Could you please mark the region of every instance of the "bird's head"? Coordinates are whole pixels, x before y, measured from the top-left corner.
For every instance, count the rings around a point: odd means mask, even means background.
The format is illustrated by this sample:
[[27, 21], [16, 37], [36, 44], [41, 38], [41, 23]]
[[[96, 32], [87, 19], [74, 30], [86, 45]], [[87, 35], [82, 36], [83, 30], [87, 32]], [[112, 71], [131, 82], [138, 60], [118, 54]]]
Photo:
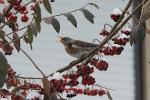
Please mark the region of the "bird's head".
[[74, 40], [68, 37], [63, 37], [57, 36], [61, 39], [59, 40], [62, 44], [67, 45], [71, 45], [73, 41]]

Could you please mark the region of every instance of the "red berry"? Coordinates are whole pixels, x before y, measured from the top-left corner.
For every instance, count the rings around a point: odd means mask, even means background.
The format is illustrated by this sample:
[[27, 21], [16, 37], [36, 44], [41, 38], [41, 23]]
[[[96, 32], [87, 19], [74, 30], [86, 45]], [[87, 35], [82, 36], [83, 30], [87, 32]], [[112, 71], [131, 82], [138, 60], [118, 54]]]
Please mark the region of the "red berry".
[[108, 66], [108, 63], [106, 61], [102, 60], [101, 60], [97, 62], [95, 67], [99, 70], [102, 71], [103, 71], [107, 70]]
[[22, 16], [21, 19], [22, 22], [27, 22], [29, 19], [26, 14]]
[[111, 18], [116, 22], [120, 19], [121, 15], [119, 15], [111, 14]]
[[105, 29], [103, 29], [99, 34], [103, 36], [105, 36], [109, 35], [109, 32]]

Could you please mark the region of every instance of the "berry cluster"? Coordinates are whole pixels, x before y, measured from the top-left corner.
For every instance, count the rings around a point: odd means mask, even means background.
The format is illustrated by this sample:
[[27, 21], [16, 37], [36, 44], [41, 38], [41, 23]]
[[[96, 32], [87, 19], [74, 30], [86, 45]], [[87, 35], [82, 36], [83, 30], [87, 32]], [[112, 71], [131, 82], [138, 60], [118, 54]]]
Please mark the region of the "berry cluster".
[[129, 39], [126, 35], [122, 34], [121, 36], [113, 38], [112, 41], [114, 41], [114, 44], [118, 44], [119, 45], [124, 46], [128, 43], [126, 42], [129, 42]]
[[75, 86], [76, 86], [80, 83], [76, 80], [79, 78], [79, 74], [74, 73], [72, 74], [67, 74], [63, 75], [64, 79], [65, 85], [72, 86], [70, 87]]
[[109, 47], [104, 47], [100, 52], [100, 53], [104, 53], [103, 54], [108, 56], [109, 54], [111, 56], [116, 55], [120, 55], [121, 53], [124, 49], [122, 46], [107, 46]]
[[81, 64], [76, 66], [78, 70], [77, 71], [76, 73], [80, 75], [81, 76], [88, 75], [94, 72], [94, 68], [86, 64]]
[[19, 95], [12, 95], [11, 98], [11, 100], [24, 100], [24, 98]]
[[65, 89], [65, 90], [67, 94], [68, 92], [67, 97], [71, 98], [77, 95], [78, 94], [82, 94], [90, 96], [95, 96], [97, 95], [101, 96], [107, 93], [106, 90], [99, 88], [101, 89], [88, 89], [84, 88], [86, 89], [83, 89], [79, 88], [81, 89], [75, 88], [71, 87], [73, 88]]
[[131, 31], [132, 30], [128, 27], [126, 27], [126, 28], [121, 30], [121, 33], [127, 35], [127, 36], [130, 35]]
[[92, 96], [96, 96], [97, 95], [101, 96], [107, 93], [106, 92], [106, 91], [102, 89], [95, 89], [89, 90], [90, 89], [86, 90], [85, 89], [84, 94]]
[[62, 93], [64, 90], [65, 85], [63, 81], [64, 80], [59, 80], [54, 79], [50, 80], [50, 81], [55, 89], [58, 91], [56, 92]]
[[1, 89], [0, 92], [0, 97], [4, 98], [8, 98], [6, 97], [11, 95], [9, 91], [5, 89]]
[[11, 96], [11, 100], [25, 100], [26, 95], [27, 97], [27, 92], [23, 90], [18, 90], [16, 94], [12, 93]]
[[2, 0], [0, 0], [0, 4], [4, 4], [4, 1]]
[[119, 9], [117, 8], [113, 10], [111, 14], [111, 17], [115, 23], [116, 22], [121, 18], [122, 11]]
[[13, 50], [13, 46], [10, 44], [6, 44], [9, 42], [7, 40], [3, 38], [4, 39], [0, 38], [0, 47], [6, 56], [7, 55], [11, 55]]
[[9, 95], [11, 98], [11, 100], [24, 100], [26, 95], [27, 95], [27, 92], [26, 91], [22, 91], [18, 90], [16, 95], [14, 92], [16, 91], [14, 91], [10, 92], [9, 90], [5, 89], [1, 89], [0, 92], [0, 97], [3, 98], [7, 98]]
[[[101, 96], [106, 93], [107, 92], [105, 92], [100, 89], [93, 89], [89, 90], [85, 88], [85, 89], [78, 88], [78, 89], [74, 87], [79, 86], [77, 85], [81, 83], [84, 86], [93, 86], [95, 83], [95, 78], [90, 74], [94, 72], [94, 65], [97, 69], [102, 70], [107, 70], [108, 66], [108, 63], [106, 61], [102, 60], [99, 60], [94, 58], [88, 63], [90, 64], [82, 64], [76, 65], [77, 70], [63, 75], [63, 79], [51, 79], [50, 81], [57, 91], [58, 92], [60, 93], [65, 92], [67, 93], [67, 97], [70, 98], [71, 98], [77, 95], [78, 94], [90, 95], [91, 96], [99, 95]], [[81, 80], [79, 78], [80, 76]], [[69, 87], [71, 88], [68, 88]]]
[[6, 17], [6, 19], [10, 22], [15, 22], [13, 23], [17, 22], [17, 17], [13, 12], [9, 12]]
[[[20, 13], [18, 14], [22, 14], [20, 15], [21, 17], [21, 21], [23, 22], [27, 22], [29, 19], [28, 15], [27, 17], [28, 11], [25, 5], [22, 5], [21, 2], [23, 0], [7, 0], [8, 3], [12, 6], [15, 11], [16, 12], [13, 11], [12, 13], [12, 11], [8, 13], [6, 17], [8, 21], [17, 22], [17, 17], [15, 12]], [[5, 13], [6, 9], [5, 8], [3, 12]]]
[[33, 89], [34, 90], [40, 90], [41, 88], [42, 87], [38, 84], [27, 83], [25, 84], [22, 85], [22, 84], [18, 86], [20, 89], [25, 90]]
[[82, 84], [85, 85], [94, 85], [95, 82], [95, 78], [89, 75], [84, 75], [86, 76], [82, 76]]
[[92, 60], [91, 58], [90, 64], [94, 66], [99, 70], [102, 71], [106, 71], [109, 65], [106, 61], [102, 59], [100, 60], [93, 58]]

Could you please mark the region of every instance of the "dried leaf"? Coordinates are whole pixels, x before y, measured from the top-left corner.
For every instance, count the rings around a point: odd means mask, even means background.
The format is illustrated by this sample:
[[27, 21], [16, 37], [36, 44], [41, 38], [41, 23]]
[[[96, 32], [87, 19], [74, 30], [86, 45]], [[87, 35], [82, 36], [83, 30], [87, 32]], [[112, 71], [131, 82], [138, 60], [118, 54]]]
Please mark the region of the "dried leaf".
[[109, 92], [110, 91], [107, 91], [107, 95], [109, 100], [113, 100]]
[[35, 5], [34, 11], [36, 15], [36, 17], [40, 23], [41, 21], [41, 9], [38, 3]]
[[0, 52], [0, 88], [2, 88], [5, 82], [6, 77], [8, 68], [8, 65], [7, 60], [4, 55]]
[[46, 17], [42, 19], [44, 20], [43, 21], [47, 24], [51, 24], [51, 21], [52, 17]]
[[73, 26], [77, 28], [77, 22], [75, 18], [72, 14], [68, 13], [66, 14], [65, 15], [70, 22], [71, 22]]
[[55, 30], [55, 31], [59, 33], [60, 31], [60, 24], [58, 20], [56, 18], [52, 17], [51, 20], [52, 25]]
[[0, 29], [0, 38], [2, 38], [3, 40], [5, 32], [4, 31]]
[[85, 18], [93, 24], [94, 22], [94, 16], [91, 12], [86, 9], [81, 9], [82, 13], [84, 14]]
[[43, 0], [43, 4], [46, 10], [51, 14], [52, 12], [52, 10], [49, 0]]
[[32, 44], [33, 40], [33, 33], [30, 26], [28, 26], [27, 34], [28, 38], [30, 44]]
[[99, 6], [93, 3], [87, 3], [89, 4], [96, 7], [98, 10], [99, 8]]
[[34, 24], [33, 22], [30, 26], [30, 27], [32, 31], [34, 36], [37, 36], [38, 32], [36, 26], [35, 22]]
[[44, 90], [47, 96], [50, 97], [51, 89], [51, 87], [49, 81], [45, 76], [42, 80]]
[[20, 41], [19, 37], [17, 33], [13, 33], [13, 38], [14, 42], [13, 42], [15, 47], [18, 52], [20, 51]]

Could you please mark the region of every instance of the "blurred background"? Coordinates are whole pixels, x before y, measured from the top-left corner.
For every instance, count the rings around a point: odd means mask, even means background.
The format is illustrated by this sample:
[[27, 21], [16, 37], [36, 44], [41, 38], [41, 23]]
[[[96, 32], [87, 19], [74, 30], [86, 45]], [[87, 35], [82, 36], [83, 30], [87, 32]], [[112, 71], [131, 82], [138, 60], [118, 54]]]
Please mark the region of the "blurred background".
[[[91, 42], [95, 39], [103, 39], [99, 36], [99, 32], [103, 29], [105, 23], [112, 25], [115, 23], [109, 18], [111, 13], [114, 8], [119, 8], [123, 9], [125, 6], [128, 0], [91, 0], [95, 3], [100, 6], [99, 10], [91, 6], [86, 8], [90, 11], [95, 15], [95, 22], [96, 23], [92, 24], [85, 19], [82, 13], [78, 11], [73, 14], [77, 20], [78, 28], [74, 28], [71, 23], [67, 21], [66, 17], [61, 16], [55, 17], [60, 21], [61, 27], [59, 34], [55, 32], [51, 25], [46, 24], [42, 22], [42, 30], [40, 34], [34, 39], [33, 44], [33, 50], [31, 51], [28, 45], [27, 45], [22, 42], [22, 47], [32, 58], [43, 72], [48, 75], [50, 73], [54, 72], [58, 69], [63, 67], [71, 62], [74, 58], [70, 56], [65, 52], [64, 47], [59, 43], [55, 41], [59, 40], [57, 36], [68, 36], [72, 38], [86, 41]], [[96, 82], [102, 86], [112, 89], [110, 92], [112, 96], [113, 100], [145, 100], [147, 99], [142, 99], [141, 95], [144, 94], [141, 90], [142, 85], [141, 78], [141, 70], [139, 66], [141, 65], [140, 61], [142, 60], [138, 59], [141, 52], [137, 50], [142, 45], [132, 46], [128, 43], [120, 56], [106, 57], [105, 59], [109, 62], [109, 66], [108, 70], [103, 72], [97, 71], [94, 75], [96, 78]], [[30, 61], [26, 58], [24, 54], [14, 51], [12, 55], [7, 57], [9, 62], [19, 75], [20, 74], [23, 76], [27, 76], [40, 77], [41, 75], [34, 67]], [[89, 0], [56, 0], [53, 4], [52, 2], [53, 15], [62, 13], [63, 12], [67, 12], [81, 7], [90, 2]], [[80, 95], [72, 99], [75, 100], [92, 100], [90, 99], [97, 100], [108, 100], [107, 96], [100, 97], [98, 96], [93, 97]], [[42, 7], [42, 16], [46, 17], [50, 16]]]

